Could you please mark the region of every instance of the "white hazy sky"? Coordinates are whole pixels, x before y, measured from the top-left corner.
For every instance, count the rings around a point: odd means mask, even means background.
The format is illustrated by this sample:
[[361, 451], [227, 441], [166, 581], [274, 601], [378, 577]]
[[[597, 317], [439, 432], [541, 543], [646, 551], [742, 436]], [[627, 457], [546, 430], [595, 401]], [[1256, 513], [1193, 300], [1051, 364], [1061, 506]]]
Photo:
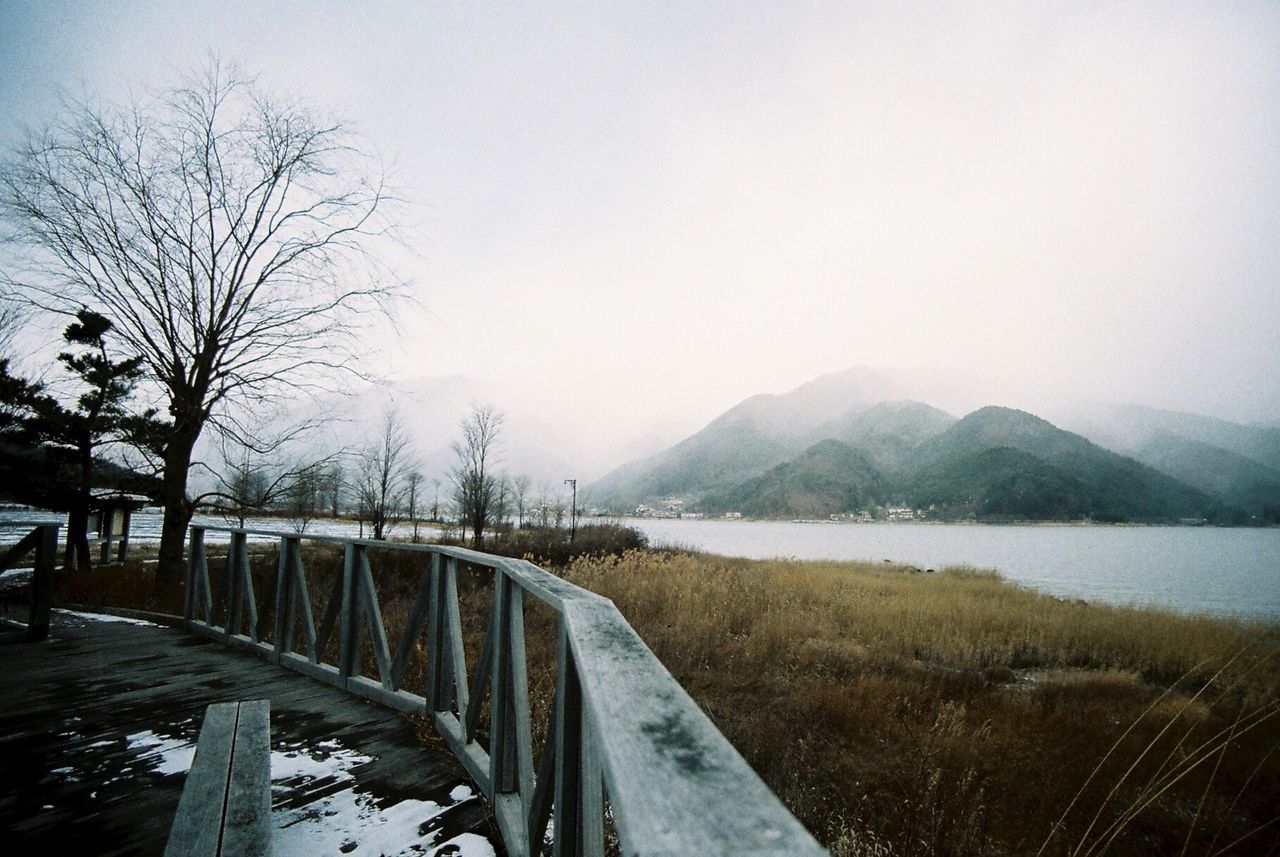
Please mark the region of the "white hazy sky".
[[409, 267], [426, 309], [408, 312], [388, 357], [401, 377], [465, 373], [518, 385], [550, 407], [577, 411], [583, 427], [623, 437], [660, 425], [685, 433], [751, 393], [786, 390], [816, 375], [858, 364], [935, 367], [974, 381], [980, 398], [1014, 404], [1046, 394], [1135, 401], [1247, 420], [1280, 419], [1280, 4], [1258, 3], [613, 3], [30, 3], [0, 0], [0, 142], [50, 114], [59, 87], [117, 98], [133, 89], [167, 82], [215, 50], [278, 91], [291, 92], [348, 118], [390, 162], [410, 199], [421, 258]]

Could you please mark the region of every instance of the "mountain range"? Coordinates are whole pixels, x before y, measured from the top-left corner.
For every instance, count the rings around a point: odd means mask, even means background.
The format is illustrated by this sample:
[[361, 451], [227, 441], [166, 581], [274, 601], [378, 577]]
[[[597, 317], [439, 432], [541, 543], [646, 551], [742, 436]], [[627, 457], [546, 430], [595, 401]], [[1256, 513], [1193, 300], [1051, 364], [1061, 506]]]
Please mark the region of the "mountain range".
[[685, 510], [716, 514], [735, 512], [755, 517], [809, 518], [901, 507], [922, 510], [927, 517], [948, 520], [1075, 520], [1157, 522], [1280, 523], [1280, 429], [1129, 405], [1099, 406], [1073, 417], [1072, 431], [1027, 412], [1005, 407], [985, 406], [959, 418], [925, 403], [897, 397], [903, 391], [873, 370], [861, 367], [821, 377], [786, 394], [753, 396], [723, 413], [700, 431], [660, 453], [617, 468], [586, 488], [586, 502], [617, 513], [678, 498]]

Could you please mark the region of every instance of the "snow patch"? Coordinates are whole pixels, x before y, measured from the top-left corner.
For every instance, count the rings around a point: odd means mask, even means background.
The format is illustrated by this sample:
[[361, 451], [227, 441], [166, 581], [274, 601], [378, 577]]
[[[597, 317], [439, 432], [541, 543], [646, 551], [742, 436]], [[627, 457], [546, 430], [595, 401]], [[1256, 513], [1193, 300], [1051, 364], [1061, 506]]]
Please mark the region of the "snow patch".
[[[278, 857], [313, 857], [317, 854], [349, 854], [379, 857], [491, 857], [497, 853], [484, 837], [467, 832], [439, 842], [445, 831], [432, 829], [431, 820], [455, 804], [474, 797], [474, 792], [464, 784], [454, 788], [445, 804], [411, 798], [390, 803], [356, 787], [340, 788], [355, 781], [352, 769], [373, 761], [372, 757], [343, 747], [333, 739], [309, 747], [273, 751], [271, 761], [274, 798], [272, 851]], [[298, 795], [320, 794], [319, 799], [296, 805]]]
[[477, 834], [468, 832], [459, 835], [447, 841], [432, 853], [431, 857], [495, 857], [496, 852], [491, 842]]
[[54, 611], [62, 615], [88, 621], [119, 623], [130, 624], [139, 626], [160, 628], [165, 626], [143, 620], [120, 616], [75, 611], [58, 608]]
[[161, 736], [149, 730], [126, 736], [127, 748], [138, 753], [138, 758], [149, 762], [154, 770], [162, 775], [185, 773], [190, 769], [195, 753], [196, 745], [184, 739]]

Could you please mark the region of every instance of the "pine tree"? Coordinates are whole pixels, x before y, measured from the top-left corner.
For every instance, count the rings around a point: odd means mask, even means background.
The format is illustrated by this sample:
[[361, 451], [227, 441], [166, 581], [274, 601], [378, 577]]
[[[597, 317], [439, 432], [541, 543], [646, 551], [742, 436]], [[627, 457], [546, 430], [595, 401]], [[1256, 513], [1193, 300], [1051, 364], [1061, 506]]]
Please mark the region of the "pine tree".
[[143, 374], [141, 357], [112, 358], [107, 346], [107, 335], [113, 326], [105, 317], [83, 307], [76, 315], [77, 320], [65, 329], [63, 337], [70, 346], [80, 346], [81, 350], [61, 352], [58, 361], [78, 379], [84, 390], [76, 399], [75, 407], [67, 407], [51, 396], [39, 395], [35, 404], [32, 423], [41, 441], [74, 453], [75, 465], [69, 507], [67, 541], [69, 549], [68, 564], [89, 571], [91, 562], [88, 540], [88, 521], [92, 490], [95, 449], [107, 443], [129, 441], [133, 436], [153, 433], [162, 424], [152, 409], [139, 416], [130, 414], [125, 405]]

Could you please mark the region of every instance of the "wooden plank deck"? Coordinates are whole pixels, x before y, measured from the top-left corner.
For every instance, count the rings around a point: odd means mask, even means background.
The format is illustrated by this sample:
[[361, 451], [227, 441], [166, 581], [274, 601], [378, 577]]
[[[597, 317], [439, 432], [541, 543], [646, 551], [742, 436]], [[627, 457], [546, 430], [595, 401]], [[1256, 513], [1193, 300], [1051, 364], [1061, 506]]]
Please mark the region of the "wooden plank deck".
[[483, 800], [446, 748], [423, 746], [414, 721], [291, 671], [178, 630], [56, 612], [48, 642], [0, 646], [0, 851], [6, 854], [77, 853], [108, 855], [162, 855], [206, 705], [212, 702], [269, 698], [271, 711], [273, 847], [277, 857], [319, 857], [330, 854], [478, 857], [503, 853]]

